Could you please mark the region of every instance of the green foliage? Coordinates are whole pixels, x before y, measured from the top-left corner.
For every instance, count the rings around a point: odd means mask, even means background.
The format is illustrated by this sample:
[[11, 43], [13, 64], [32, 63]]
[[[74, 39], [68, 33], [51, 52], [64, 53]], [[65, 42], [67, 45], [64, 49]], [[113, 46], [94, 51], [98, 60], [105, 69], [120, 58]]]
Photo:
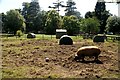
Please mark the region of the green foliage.
[[108, 32], [113, 32], [115, 35], [115, 33], [119, 33], [120, 31], [120, 17], [114, 16], [110, 17], [109, 17], [107, 21], [106, 30]]
[[16, 32], [16, 36], [21, 37], [23, 34], [21, 30], [19, 30]]
[[38, 14], [35, 20], [34, 19], [35, 32], [35, 33], [39, 31], [43, 33], [44, 31], [45, 24], [46, 20], [46, 14], [48, 14], [44, 11], [42, 11], [39, 13]]
[[106, 24], [106, 22], [109, 16], [110, 16], [112, 15], [108, 12], [110, 11], [106, 11], [106, 7], [105, 2], [97, 2], [95, 8], [95, 15], [100, 22], [100, 27], [99, 25], [100, 29], [100, 33], [104, 33], [105, 28]]
[[7, 29], [6, 24], [5, 26], [6, 16], [4, 13], [1, 13], [0, 15], [2, 19], [1, 18], [2, 22], [1, 20], [2, 28], [3, 33], [4, 32], [8, 32]]
[[42, 21], [38, 19], [39, 15], [37, 14], [41, 11], [40, 10], [39, 2], [38, 2], [33, 1], [29, 3], [25, 3], [24, 8], [23, 6], [22, 14], [24, 17], [26, 21], [26, 31], [29, 32], [36, 32], [37, 28], [38, 30], [38, 25], [34, 25], [36, 24], [36, 19], [40, 21], [37, 22]]
[[55, 34], [55, 32], [57, 28], [61, 28], [61, 18], [58, 13], [54, 10], [52, 10], [48, 12], [45, 25], [45, 30], [47, 34]]
[[63, 19], [63, 28], [67, 30], [68, 35], [71, 35], [78, 34], [80, 29], [79, 21], [77, 17], [73, 16], [64, 16]]
[[67, 1], [67, 6], [68, 6], [65, 11], [70, 12], [71, 10], [71, 12], [75, 10], [77, 8], [73, 6], [77, 5], [76, 4], [74, 1], [70, 0]]
[[75, 10], [76, 9], [78, 9], [74, 6], [77, 4], [73, 1], [68, 0], [67, 3], [68, 8], [67, 6], [66, 8], [65, 12], [66, 10], [65, 16], [69, 16], [73, 15], [80, 19], [81, 18], [80, 14], [81, 16], [80, 12]]
[[27, 13], [28, 9], [30, 5], [30, 3], [26, 2], [25, 1], [24, 6], [22, 12], [22, 14], [27, 21], [27, 16], [28, 18]]
[[95, 18], [90, 18], [86, 19], [83, 19], [80, 23], [81, 31], [86, 32], [84, 33], [95, 34], [99, 32], [99, 27], [98, 26], [100, 25], [97, 19]]
[[85, 18], [91, 18], [95, 16], [94, 10], [93, 12], [88, 11], [87, 13], [86, 11]]
[[25, 24], [24, 21], [25, 21], [23, 17], [18, 11], [14, 10], [9, 10], [11, 11], [8, 11], [5, 18], [6, 18], [5, 23], [4, 21], [5, 27], [5, 29], [10, 32], [14, 33], [15, 36], [17, 30], [22, 30], [23, 32], [25, 28]]

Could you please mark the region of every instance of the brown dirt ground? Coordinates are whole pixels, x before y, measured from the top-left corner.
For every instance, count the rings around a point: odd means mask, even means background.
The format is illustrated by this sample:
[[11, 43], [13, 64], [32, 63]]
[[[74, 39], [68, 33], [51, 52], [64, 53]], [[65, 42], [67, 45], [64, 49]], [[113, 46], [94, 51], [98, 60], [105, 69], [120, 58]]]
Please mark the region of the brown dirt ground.
[[[7, 78], [12, 77], [20, 77], [21, 74], [24, 74], [21, 76], [24, 77], [30, 78], [33, 77], [37, 77], [42, 78], [46, 77], [59, 78], [57, 77], [64, 78], [118, 78], [119, 74], [117, 73], [119, 72], [118, 65], [118, 44], [116, 43], [111, 43], [107, 42], [103, 43], [94, 43], [86, 40], [80, 41], [75, 41], [73, 45], [58, 45], [58, 41], [48, 40], [30, 40], [24, 41], [26, 40], [20, 40], [17, 44], [14, 42], [3, 41], [2, 45], [3, 53], [2, 52], [3, 56], [2, 58], [3, 60], [3, 77]], [[98, 46], [101, 50], [102, 51], [100, 55], [99, 56], [99, 62], [95, 62], [94, 63], [93, 58], [89, 58], [87, 57], [84, 59], [87, 61], [83, 62], [81, 61], [79, 62], [73, 61], [72, 57], [73, 55], [77, 50], [79, 48], [83, 46], [87, 46], [88, 45], [93, 45]], [[15, 71], [16, 68], [20, 73], [17, 72], [18, 75], [16, 76], [10, 76], [15, 73], [9, 73], [9, 74], [4, 71], [9, 70]], [[49, 61], [48, 62], [44, 59], [49, 57]], [[23, 73], [22, 72], [23, 67], [28, 70], [23, 70]], [[8, 75], [7, 77], [4, 75]]]

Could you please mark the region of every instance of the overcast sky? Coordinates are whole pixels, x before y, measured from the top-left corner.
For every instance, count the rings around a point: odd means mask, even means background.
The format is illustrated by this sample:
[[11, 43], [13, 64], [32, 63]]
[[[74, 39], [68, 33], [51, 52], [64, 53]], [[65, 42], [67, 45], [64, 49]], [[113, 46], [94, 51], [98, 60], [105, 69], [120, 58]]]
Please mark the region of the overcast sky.
[[[0, 0], [0, 13], [3, 12], [9, 11], [11, 9], [16, 9], [21, 8], [22, 10], [22, 3], [25, 2], [31, 2], [31, 0]], [[94, 10], [97, 0], [72, 0], [76, 2], [76, 6], [78, 11], [80, 12], [83, 17], [87, 11], [94, 11]], [[47, 7], [49, 6], [53, 6], [53, 4], [51, 3], [58, 1], [56, 0], [39, 0], [39, 4], [41, 8], [41, 9], [46, 11], [51, 10]], [[117, 15], [118, 17], [118, 4], [114, 3], [106, 3], [106, 9], [109, 10], [110, 10], [110, 11], [113, 15]], [[62, 10], [60, 12], [61, 15], [64, 15], [64, 8], [62, 8]], [[67, 4], [66, 3], [67, 0], [61, 0], [59, 1], [64, 1], [63, 4]], [[109, 1], [111, 0], [107, 0], [105, 1]]]

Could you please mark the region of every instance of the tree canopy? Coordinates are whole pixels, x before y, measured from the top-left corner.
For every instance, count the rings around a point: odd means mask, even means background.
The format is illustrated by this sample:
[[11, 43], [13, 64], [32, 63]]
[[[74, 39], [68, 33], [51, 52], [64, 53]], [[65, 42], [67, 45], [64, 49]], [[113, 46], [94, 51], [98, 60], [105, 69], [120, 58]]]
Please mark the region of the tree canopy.
[[53, 10], [52, 10], [48, 12], [47, 15], [45, 26], [45, 30], [47, 34], [55, 34], [55, 32], [57, 28], [61, 28], [61, 19], [57, 11]]
[[24, 21], [25, 21], [22, 15], [16, 10], [12, 10], [8, 11], [6, 15], [6, 19], [4, 23], [5, 25], [4, 26], [6, 31], [9, 32], [16, 34], [17, 29], [18, 30], [20, 30], [24, 31], [25, 29], [25, 25]]
[[[36, 17], [38, 21], [38, 15], [40, 11], [40, 9], [39, 2], [33, 1], [29, 3], [24, 3], [24, 5], [22, 6], [24, 6], [22, 11], [22, 15], [23, 15], [26, 21], [26, 31], [29, 32], [36, 32], [36, 31], [38, 28], [39, 27], [34, 24], [36, 24], [35, 21], [36, 23], [35, 19], [36, 21]], [[40, 19], [40, 21], [41, 21], [41, 20]]]
[[111, 14], [110, 15], [109, 11], [106, 10], [106, 7], [105, 2], [100, 2], [99, 0], [96, 4], [95, 9], [95, 15], [100, 22], [100, 27], [99, 25], [100, 29], [100, 32], [98, 33], [104, 33], [105, 27], [107, 23], [106, 22], [108, 18]]
[[118, 33], [120, 32], [120, 17], [114, 16], [110, 17], [109, 17], [107, 21], [106, 30], [108, 32], [113, 32], [113, 34]]
[[3, 13], [0, 14], [1, 18], [1, 22], [2, 26], [1, 24], [2, 28], [2, 32], [8, 32], [6, 28], [7, 28], [5, 25], [6, 17], [7, 16]]
[[83, 19], [80, 23], [80, 25], [81, 31], [89, 34], [95, 34], [99, 32], [99, 27], [98, 26], [100, 25], [97, 19], [95, 18], [86, 18], [88, 19]]
[[[64, 1], [59, 1], [56, 3], [52, 3], [54, 4], [53, 10], [46, 11], [42, 10], [41, 9], [38, 1], [34, 0], [33, 0], [29, 3], [30, 2], [24, 2], [23, 5], [23, 9], [17, 9], [8, 11], [6, 14], [2, 13], [1, 12], [2, 17], [2, 21], [3, 31], [7, 32], [11, 32], [15, 34], [16, 31], [19, 30], [25, 30], [27, 34], [29, 32], [40, 33], [44, 33], [46, 32], [48, 34], [55, 34], [56, 29], [61, 28], [67, 29], [68, 35], [72, 35], [80, 33], [78, 32], [80, 31], [88, 33], [104, 33], [105, 30], [115, 32], [119, 32], [117, 27], [115, 30], [112, 29], [114, 25], [115, 26], [114, 29], [117, 25], [118, 27], [119, 22], [114, 24], [115, 20], [112, 21], [113, 20], [107, 18], [112, 15], [106, 9], [106, 7], [105, 2], [99, 2], [99, 1], [96, 3], [95, 10], [91, 12], [90, 11], [86, 12], [85, 17], [86, 18], [82, 18], [80, 12], [75, 9], [77, 9], [75, 5], [76, 5], [75, 1], [71, 0], [68, 0], [66, 6], [61, 3]], [[58, 11], [60, 6], [63, 7], [67, 8], [66, 9], [65, 11], [66, 11], [64, 16], [60, 16], [59, 11]], [[119, 21], [119, 19], [118, 19], [115, 21]], [[55, 9], [58, 8], [58, 10]], [[106, 20], [108, 19], [108, 21]], [[107, 27], [106, 25], [107, 23]], [[25, 26], [26, 24], [26, 28]], [[50, 9], [50, 6], [49, 7]]]
[[81, 16], [80, 12], [75, 10], [76, 9], [78, 8], [75, 7], [76, 3], [74, 1], [70, 0], [67, 1], [67, 6], [65, 12], [66, 10], [65, 16], [69, 16], [73, 15], [77, 17], [77, 18], [81, 18]]
[[63, 28], [67, 30], [68, 34], [68, 35], [72, 35], [80, 33], [79, 32], [80, 26], [79, 25], [79, 21], [77, 17], [72, 15], [73, 16], [64, 16], [63, 19]]
[[95, 12], [94, 11], [92, 12], [88, 11], [87, 13], [86, 11], [85, 18], [90, 18], [95, 17]]

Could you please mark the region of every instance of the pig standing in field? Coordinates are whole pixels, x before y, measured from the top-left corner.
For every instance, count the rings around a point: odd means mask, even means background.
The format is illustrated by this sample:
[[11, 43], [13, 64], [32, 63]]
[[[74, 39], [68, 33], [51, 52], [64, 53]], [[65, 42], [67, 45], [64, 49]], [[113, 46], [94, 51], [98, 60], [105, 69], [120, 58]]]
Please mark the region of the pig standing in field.
[[95, 61], [99, 60], [98, 59], [98, 56], [101, 52], [99, 48], [95, 46], [87, 46], [79, 48], [77, 52], [76, 51], [74, 60], [77, 60], [82, 59], [84, 62], [84, 57], [87, 56], [91, 57], [94, 56], [95, 57]]

